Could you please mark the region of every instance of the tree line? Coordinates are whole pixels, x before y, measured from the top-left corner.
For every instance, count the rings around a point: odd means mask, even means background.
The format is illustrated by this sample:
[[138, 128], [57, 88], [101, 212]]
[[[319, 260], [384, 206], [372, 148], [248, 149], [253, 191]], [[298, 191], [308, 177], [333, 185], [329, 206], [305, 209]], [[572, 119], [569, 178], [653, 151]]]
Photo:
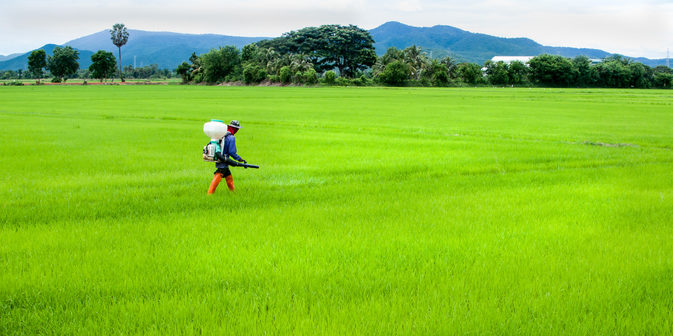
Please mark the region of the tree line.
[[245, 46], [240, 50], [233, 46], [221, 47], [200, 55], [193, 53], [188, 62], [184, 62], [175, 70], [185, 83], [201, 83], [212, 84], [230, 82], [241, 82], [245, 84], [256, 84], [260, 83], [349, 85], [432, 86], [440, 87], [469, 85], [571, 87], [642, 88], [671, 88], [673, 81], [673, 70], [665, 66], [650, 67], [618, 55], [608, 57], [593, 65], [590, 59], [584, 56], [570, 58], [554, 55], [538, 55], [526, 63], [516, 61], [509, 63], [487, 61], [483, 66], [473, 63], [462, 63], [453, 58], [431, 59], [420, 47], [412, 46], [402, 50], [390, 47], [383, 56], [377, 57], [373, 48], [374, 41], [369, 32], [355, 26], [325, 25], [319, 27], [309, 27], [287, 33], [278, 38], [256, 42]]
[[[324, 25], [288, 32], [278, 38], [256, 42], [239, 49], [234, 46], [222, 46], [200, 55], [193, 54], [174, 71], [186, 83], [200, 83], [211, 84], [239, 82], [250, 85], [265, 83], [308, 85], [347, 85], [430, 86], [440, 87], [469, 85], [571, 87], [640, 88], [671, 88], [673, 84], [673, 70], [665, 66], [651, 67], [619, 55], [610, 56], [595, 65], [585, 56], [578, 56], [572, 59], [556, 55], [539, 55], [526, 62], [514, 61], [510, 63], [488, 61], [483, 65], [461, 62], [453, 58], [431, 59], [420, 47], [412, 46], [402, 50], [392, 47], [378, 58], [373, 47], [374, 41], [369, 32], [354, 25]], [[117, 74], [122, 82], [125, 78], [146, 78], [171, 77], [173, 72], [153, 65], [143, 68], [123, 67], [111, 52], [100, 50], [91, 57], [92, 63], [88, 69], [79, 70], [77, 51], [68, 46], [55, 48], [52, 56], [46, 57], [44, 50], [33, 51], [28, 59], [28, 73], [14, 72], [0, 73], [0, 79], [15, 75], [42, 79], [44, 68], [49, 70], [54, 82], [64, 81], [75, 76], [105, 80]], [[121, 47], [127, 42], [129, 35], [124, 24], [115, 24], [110, 31], [113, 44], [118, 47], [121, 59]]]

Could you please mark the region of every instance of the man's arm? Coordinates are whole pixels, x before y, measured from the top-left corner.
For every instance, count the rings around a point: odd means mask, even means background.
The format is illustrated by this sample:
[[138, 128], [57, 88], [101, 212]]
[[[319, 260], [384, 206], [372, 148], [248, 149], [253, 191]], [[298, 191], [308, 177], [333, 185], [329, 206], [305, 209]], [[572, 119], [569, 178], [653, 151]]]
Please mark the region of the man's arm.
[[242, 158], [237, 153], [235, 142], [235, 137], [231, 136], [227, 144], [228, 148], [227, 149], [228, 155], [235, 159], [235, 160], [243, 162], [247, 162]]

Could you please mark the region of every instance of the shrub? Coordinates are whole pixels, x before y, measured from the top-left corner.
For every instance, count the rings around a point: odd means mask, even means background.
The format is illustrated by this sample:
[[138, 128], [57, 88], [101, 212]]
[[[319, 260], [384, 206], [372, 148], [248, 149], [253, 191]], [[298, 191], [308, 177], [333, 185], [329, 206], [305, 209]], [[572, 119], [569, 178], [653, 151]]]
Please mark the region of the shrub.
[[432, 79], [432, 85], [438, 87], [445, 87], [449, 85], [451, 81], [448, 71], [438, 71], [433, 74]]
[[336, 80], [336, 85], [341, 86], [350, 86], [354, 84], [348, 79], [343, 77], [342, 77], [338, 77]]
[[23, 86], [24, 84], [24, 83], [14, 80], [16, 81], [8, 82], [3, 83], [4, 86]]
[[280, 77], [277, 75], [268, 75], [267, 79], [271, 82], [277, 83], [280, 82]]
[[334, 85], [336, 82], [336, 74], [334, 71], [330, 70], [331, 71], [327, 71], [324, 75], [324, 80], [326, 84], [330, 85]]
[[318, 83], [318, 75], [315, 69], [311, 68], [304, 72], [304, 76], [303, 80], [305, 84], [312, 85]]
[[280, 70], [280, 75], [279, 73], [280, 80], [282, 83], [287, 84], [291, 82], [292, 78], [291, 70], [289, 66], [283, 66]]
[[267, 78], [267, 74], [265, 70], [261, 66], [249, 64], [244, 67], [243, 72], [243, 81], [247, 84], [255, 84], [261, 82]]
[[293, 82], [297, 84], [299, 84], [303, 83], [303, 73], [301, 71], [297, 71], [293, 77]]
[[385, 66], [385, 70], [381, 73], [379, 75], [381, 82], [388, 85], [397, 86], [403, 86], [409, 78], [411, 72], [409, 66], [405, 63], [401, 61], [394, 61]]

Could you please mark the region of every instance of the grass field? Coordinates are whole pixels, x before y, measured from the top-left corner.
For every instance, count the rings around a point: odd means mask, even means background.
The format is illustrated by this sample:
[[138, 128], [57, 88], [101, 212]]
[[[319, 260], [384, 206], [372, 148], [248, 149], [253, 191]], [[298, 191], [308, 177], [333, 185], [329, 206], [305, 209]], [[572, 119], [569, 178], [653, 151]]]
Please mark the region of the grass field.
[[[542, 89], [428, 89], [153, 86], [80, 86], [72, 87], [0, 87], [0, 334], [373, 334], [673, 334], [673, 91]], [[237, 191], [230, 194], [223, 183], [214, 196], [205, 195], [215, 167], [201, 160], [201, 150], [207, 141], [201, 125], [211, 118], [240, 120], [244, 128], [236, 135], [239, 154], [262, 169], [232, 169]]]

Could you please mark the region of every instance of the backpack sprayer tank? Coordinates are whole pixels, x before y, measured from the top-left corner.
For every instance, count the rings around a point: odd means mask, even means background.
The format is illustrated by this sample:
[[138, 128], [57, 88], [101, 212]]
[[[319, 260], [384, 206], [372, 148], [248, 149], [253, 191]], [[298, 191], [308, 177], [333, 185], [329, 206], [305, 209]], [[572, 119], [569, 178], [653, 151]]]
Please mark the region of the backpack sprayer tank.
[[210, 121], [205, 123], [203, 129], [204, 133], [212, 140], [218, 140], [225, 136], [227, 131], [227, 126], [224, 122], [220, 120], [213, 119]]
[[220, 139], [226, 135], [227, 131], [227, 126], [224, 122], [220, 120], [213, 119], [210, 121], [205, 123], [203, 129], [204, 133], [212, 140], [203, 148], [203, 157], [204, 161], [214, 162], [216, 161], [215, 154], [217, 152], [221, 152]]

